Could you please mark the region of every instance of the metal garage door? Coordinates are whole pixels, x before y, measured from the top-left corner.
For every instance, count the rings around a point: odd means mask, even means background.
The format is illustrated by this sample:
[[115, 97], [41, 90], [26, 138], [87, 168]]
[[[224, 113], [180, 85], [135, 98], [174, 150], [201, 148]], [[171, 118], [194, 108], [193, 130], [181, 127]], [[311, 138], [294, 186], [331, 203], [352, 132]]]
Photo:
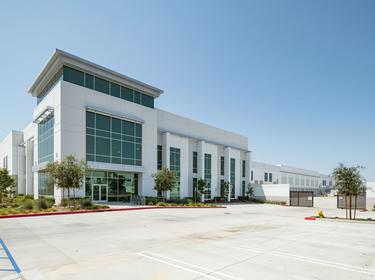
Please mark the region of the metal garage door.
[[[349, 209], [350, 202], [350, 198], [348, 196], [347, 198], [347, 202], [344, 195], [337, 194], [337, 208], [346, 209], [346, 203]], [[361, 195], [357, 196], [357, 209], [366, 209], [366, 193], [362, 193]], [[355, 199], [356, 198], [352, 197], [352, 207], [354, 210], [355, 203]]]
[[290, 206], [312, 207], [313, 207], [314, 203], [314, 193], [310, 191], [290, 191]]

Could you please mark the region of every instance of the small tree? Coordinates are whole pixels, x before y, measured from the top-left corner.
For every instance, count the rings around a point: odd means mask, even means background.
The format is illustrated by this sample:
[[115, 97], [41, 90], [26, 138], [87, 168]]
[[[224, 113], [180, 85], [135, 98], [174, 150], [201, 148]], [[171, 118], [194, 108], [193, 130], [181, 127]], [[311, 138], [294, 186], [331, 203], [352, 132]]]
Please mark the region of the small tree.
[[172, 171], [171, 171], [167, 168], [164, 168], [151, 175], [154, 179], [154, 188], [158, 193], [162, 193], [163, 197], [166, 197], [166, 192], [171, 191], [176, 184], [177, 180], [176, 173]]
[[15, 180], [9, 173], [8, 169], [4, 168], [0, 168], [0, 203], [4, 202], [3, 201], [3, 197], [10, 195], [11, 195], [13, 188], [14, 190], [15, 184]]
[[197, 182], [197, 185], [198, 191], [201, 196], [201, 202], [204, 202], [204, 197], [206, 185], [206, 181], [204, 179], [200, 178]]
[[254, 189], [252, 185], [250, 184], [252, 183], [248, 183], [246, 193], [247, 197], [248, 195], [249, 201], [254, 195]]
[[[366, 191], [364, 181], [361, 176], [360, 171], [363, 167], [358, 166], [352, 167], [347, 167], [343, 164], [338, 164], [339, 166], [333, 170], [332, 176], [335, 180], [338, 193], [345, 196], [345, 200], [346, 218], [348, 218], [348, 210], [349, 212], [349, 219], [352, 219], [352, 212], [353, 206], [352, 199], [354, 196], [354, 219], [355, 219], [357, 207], [357, 196]], [[349, 203], [347, 202], [349, 197]]]
[[63, 196], [65, 196], [65, 190], [67, 190], [68, 200], [68, 205], [70, 208], [70, 189], [76, 190], [80, 189], [81, 186], [86, 173], [86, 166], [83, 160], [78, 161], [73, 155], [69, 155], [60, 162], [51, 162], [47, 164], [46, 171], [48, 175], [47, 182], [47, 186], [53, 188], [55, 185], [63, 191]]
[[225, 192], [225, 197], [228, 202], [230, 202], [231, 188], [232, 185], [230, 181], [224, 181], [224, 184], [223, 184]]

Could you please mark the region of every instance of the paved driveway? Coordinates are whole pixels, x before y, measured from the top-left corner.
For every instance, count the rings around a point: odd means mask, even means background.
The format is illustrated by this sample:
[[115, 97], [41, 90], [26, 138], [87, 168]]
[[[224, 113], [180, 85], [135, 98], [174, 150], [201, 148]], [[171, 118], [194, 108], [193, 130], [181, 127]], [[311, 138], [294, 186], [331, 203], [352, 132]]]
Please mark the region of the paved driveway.
[[[308, 279], [375, 279], [375, 224], [368, 222], [308, 221], [303, 219], [317, 209], [288, 207], [265, 205], [230, 206], [226, 209], [165, 209], [102, 213], [0, 220], [0, 235], [26, 279], [77, 279], [81, 280], [106, 279], [150, 279], [154, 280], [169, 279]], [[0, 279], [15, 276], [12, 272], [0, 271]]]

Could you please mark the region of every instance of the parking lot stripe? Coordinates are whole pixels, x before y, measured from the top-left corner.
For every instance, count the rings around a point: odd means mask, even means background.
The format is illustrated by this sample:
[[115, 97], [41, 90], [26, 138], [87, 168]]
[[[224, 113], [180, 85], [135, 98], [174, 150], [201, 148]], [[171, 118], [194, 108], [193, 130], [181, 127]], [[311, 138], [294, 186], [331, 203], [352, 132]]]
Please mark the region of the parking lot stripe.
[[249, 251], [257, 253], [266, 254], [278, 257], [290, 258], [301, 261], [335, 268], [360, 273], [371, 275], [375, 275], [375, 270], [352, 266], [340, 263], [337, 263], [329, 261], [325, 261], [318, 259], [302, 256], [283, 252], [279, 251], [275, 251], [269, 250], [269, 251], [258, 249], [247, 247], [246, 247], [225, 246], [234, 249]]
[[0, 237], [0, 244], [3, 249], [4, 250], [14, 269], [12, 270], [0, 270], [3, 271], [14, 271], [20, 274], [21, 270], [14, 259], [9, 250], [2, 239]]
[[181, 265], [175, 264], [169, 261], [163, 260], [163, 259], [159, 257], [153, 256], [148, 255], [146, 252], [139, 252], [137, 254], [146, 258], [148, 258], [158, 262], [163, 263], [176, 268], [194, 273], [195, 274], [211, 279], [216, 280], [224, 280], [226, 279], [215, 277], [217, 276], [210, 275], [210, 273], [214, 273], [214, 271], [208, 272], [210, 271], [205, 272], [201, 272], [195, 269], [189, 268]]
[[189, 263], [173, 258], [168, 257], [158, 254], [148, 251], [143, 251], [143, 253], [151, 254], [151, 255], [165, 259], [185, 265], [209, 272], [210, 274], [214, 274], [222, 276], [226, 278], [232, 279], [235, 280], [241, 280], [241, 278], [234, 277], [230, 275], [226, 274], [220, 272], [205, 268], [204, 267]]

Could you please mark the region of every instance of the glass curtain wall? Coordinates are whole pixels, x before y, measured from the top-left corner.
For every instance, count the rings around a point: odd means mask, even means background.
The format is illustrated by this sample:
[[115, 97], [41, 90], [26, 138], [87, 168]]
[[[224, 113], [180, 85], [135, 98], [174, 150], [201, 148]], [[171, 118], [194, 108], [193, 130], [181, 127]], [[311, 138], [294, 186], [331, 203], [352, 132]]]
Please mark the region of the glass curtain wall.
[[138, 195], [138, 174], [134, 173], [120, 172], [98, 171], [90, 171], [86, 174], [85, 191], [85, 196], [91, 199], [92, 197], [92, 193], [93, 185], [97, 184], [102, 185], [108, 185], [108, 202], [129, 202], [131, 195]]

